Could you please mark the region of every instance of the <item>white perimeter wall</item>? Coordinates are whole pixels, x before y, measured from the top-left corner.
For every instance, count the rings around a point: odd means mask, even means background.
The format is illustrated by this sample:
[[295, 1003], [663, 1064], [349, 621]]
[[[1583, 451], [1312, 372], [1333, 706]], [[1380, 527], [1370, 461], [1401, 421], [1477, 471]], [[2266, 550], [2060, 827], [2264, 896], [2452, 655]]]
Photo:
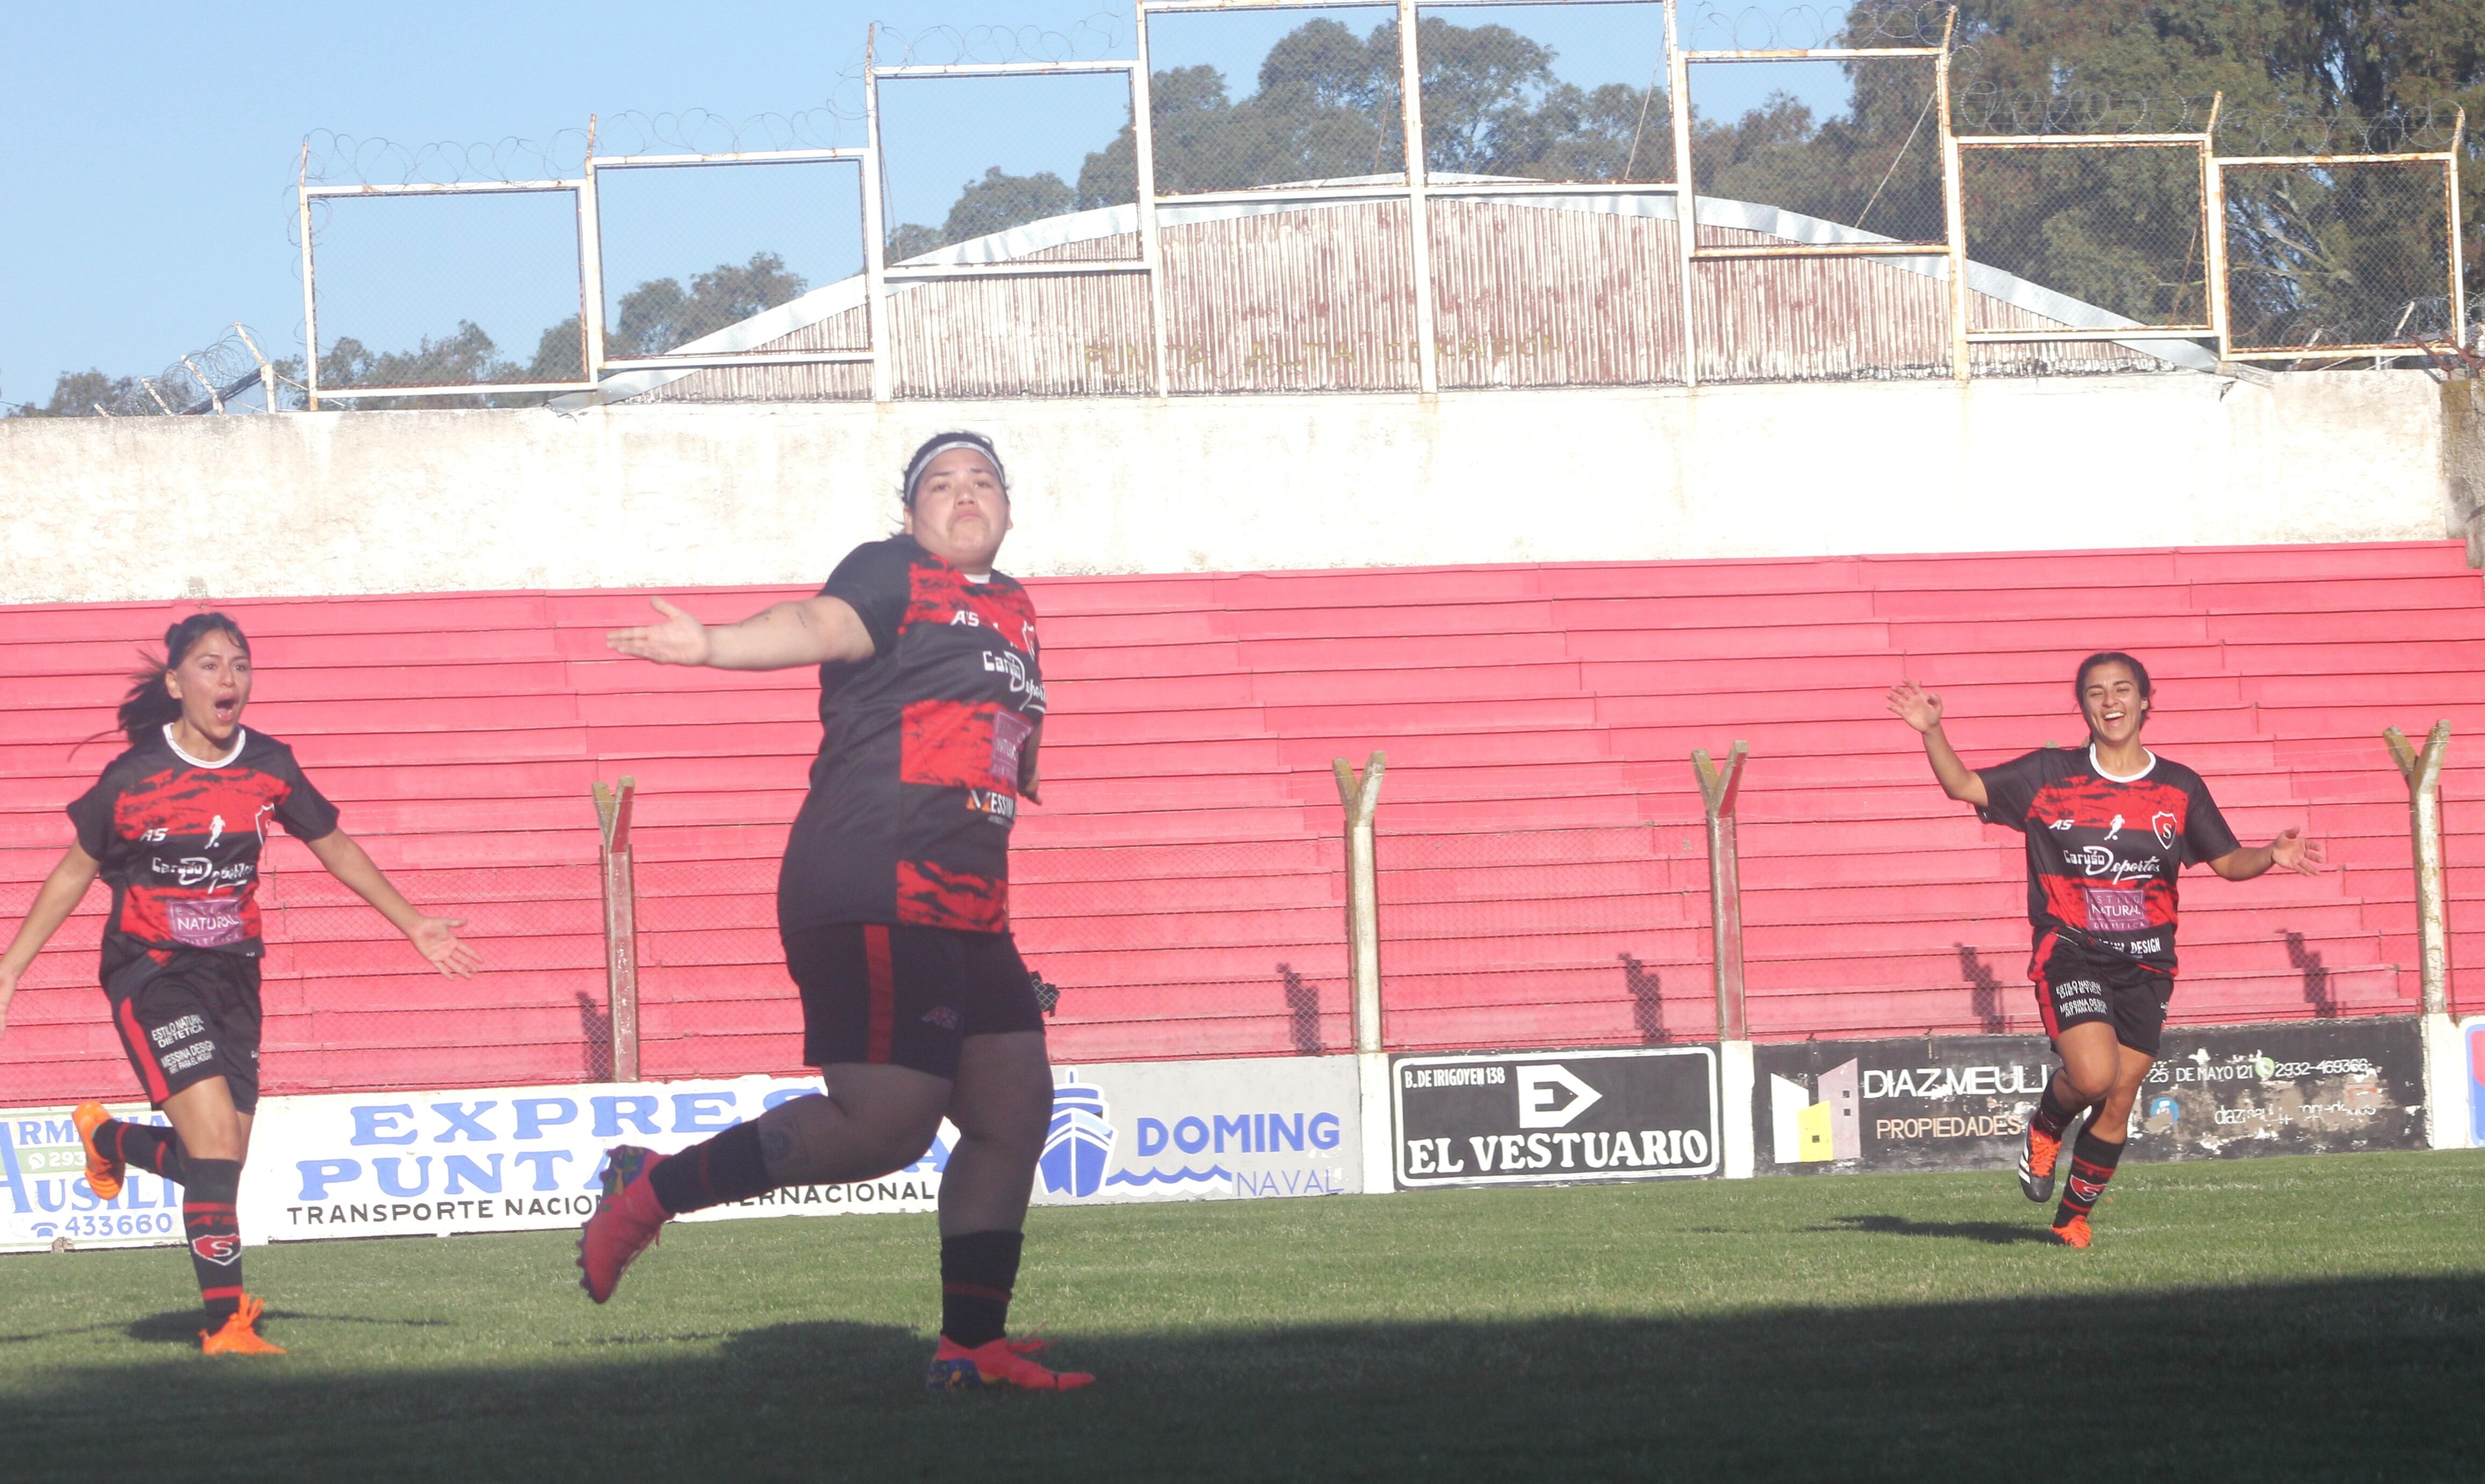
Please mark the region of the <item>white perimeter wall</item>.
[[1005, 568], [1024, 575], [2418, 539], [2467, 535], [2449, 473], [2443, 390], [2417, 371], [2287, 374], [2268, 388], [2205, 375], [1591, 391], [945, 404], [615, 407], [568, 416], [538, 410], [0, 421], [0, 603], [368, 592], [816, 581], [850, 546], [893, 529], [899, 466], [920, 438], [952, 425], [995, 435], [1019, 493]]

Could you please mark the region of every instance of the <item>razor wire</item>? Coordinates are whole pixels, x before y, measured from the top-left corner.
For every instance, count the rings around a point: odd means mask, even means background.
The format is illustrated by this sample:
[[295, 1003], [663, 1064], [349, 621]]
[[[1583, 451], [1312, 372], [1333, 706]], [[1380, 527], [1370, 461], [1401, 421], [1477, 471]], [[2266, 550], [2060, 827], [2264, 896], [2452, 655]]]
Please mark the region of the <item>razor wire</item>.
[[[438, 142], [418, 145], [319, 129], [305, 137], [300, 180], [313, 185], [445, 185], [576, 178], [583, 171], [590, 141], [587, 127], [560, 127], [537, 139], [511, 135], [490, 142]], [[851, 148], [862, 143], [866, 63], [860, 53], [839, 74], [828, 97], [816, 106], [793, 112], [763, 112], [737, 119], [701, 108], [653, 112], [629, 110], [598, 117], [591, 145], [599, 155], [649, 153], [739, 153], [787, 149]], [[869, 65], [879, 67], [1095, 61], [1127, 51], [1131, 40], [1128, 17], [1102, 10], [1063, 30], [1030, 26], [933, 27], [908, 34], [884, 23], [875, 29]]]
[[[1949, 30], [1952, 6], [1909, 0], [1859, 0], [1853, 5], [1773, 7], [1723, 5], [1710, 0], [1682, 5], [1678, 22], [1679, 42], [1687, 50], [1791, 50], [1940, 46]], [[1964, 54], [1966, 46], [1953, 44], [1953, 54]]]

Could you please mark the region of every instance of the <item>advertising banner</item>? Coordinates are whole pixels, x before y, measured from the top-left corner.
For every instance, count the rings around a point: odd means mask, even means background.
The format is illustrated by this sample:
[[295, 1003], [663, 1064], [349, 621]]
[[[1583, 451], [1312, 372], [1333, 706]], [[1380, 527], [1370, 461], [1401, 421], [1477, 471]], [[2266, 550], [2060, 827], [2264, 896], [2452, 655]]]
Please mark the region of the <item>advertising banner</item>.
[[[2042, 1038], [1964, 1036], [1879, 1041], [1819, 1041], [1759, 1045], [1753, 1110], [1759, 1174], [1867, 1170], [1997, 1169], [2015, 1162], [2025, 1123], [2057, 1062]], [[2395, 1017], [2223, 1027], [2171, 1027], [2133, 1110], [2130, 1157], [2152, 1160], [2413, 1147], [2424, 1145], [2422, 1054], [2415, 1021]]]
[[2465, 1052], [2464, 1066], [2468, 1081], [2468, 1147], [2485, 1147], [2485, 1018], [2473, 1018], [2461, 1023], [2459, 1030]]
[[1340, 1057], [1138, 1064], [1057, 1068], [1054, 1110], [1035, 1186], [1035, 1203], [1055, 1204], [1340, 1194], [1360, 1192], [1358, 1097], [1353, 1058]]
[[[143, 1172], [132, 1172], [119, 1196], [109, 1202], [98, 1201], [84, 1179], [85, 1156], [68, 1109], [15, 1110], [0, 1115], [0, 1251], [46, 1250], [61, 1242], [82, 1247], [179, 1245], [182, 1241], [178, 1188]], [[111, 1110], [117, 1117], [162, 1126], [165, 1119], [142, 1105], [115, 1105]]]
[[[817, 1081], [751, 1076], [743, 1079], [273, 1097], [262, 1099], [238, 1203], [246, 1242], [574, 1228], [593, 1210], [608, 1147], [629, 1143], [669, 1154], [788, 1100], [818, 1094]], [[1356, 1096], [1352, 1058], [1153, 1064], [1056, 1069], [1055, 1108], [1036, 1183], [1038, 1202], [1068, 1203], [1331, 1194], [1358, 1190]], [[84, 1154], [66, 1108], [0, 1113], [0, 1251], [180, 1243], [179, 1190], [135, 1170], [113, 1201], [98, 1201], [83, 1179]], [[934, 1209], [956, 1129], [944, 1122], [931, 1149], [914, 1166], [871, 1181], [787, 1188], [684, 1218], [689, 1221]], [[116, 1115], [163, 1123], [144, 1107], [118, 1107]]]
[[2033, 1109], [2055, 1065], [2046, 1042], [2038, 1037], [1963, 1036], [1891, 1040], [1764, 1043], [1755, 1046], [1754, 1127], [1758, 1174], [1837, 1171], [1981, 1169], [2015, 1160], [2026, 1115]]
[[1655, 1178], [1715, 1174], [1721, 1166], [1717, 1061], [1713, 1047], [1399, 1057], [1392, 1064], [1398, 1181], [1406, 1188]]
[[2135, 1106], [2132, 1153], [2153, 1161], [2285, 1153], [2333, 1152], [2425, 1147], [2422, 1038], [2414, 1018], [2364, 1018], [2227, 1027], [2171, 1028]]

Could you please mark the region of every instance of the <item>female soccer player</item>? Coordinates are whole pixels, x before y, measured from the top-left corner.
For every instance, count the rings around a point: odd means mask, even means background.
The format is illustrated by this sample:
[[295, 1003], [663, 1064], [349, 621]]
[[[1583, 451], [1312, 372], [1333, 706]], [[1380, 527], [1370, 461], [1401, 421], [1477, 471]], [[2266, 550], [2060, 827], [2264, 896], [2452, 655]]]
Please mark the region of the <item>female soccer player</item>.
[[855, 549], [811, 600], [779, 604], [735, 625], [711, 629], [659, 599], [662, 623], [611, 634], [614, 650], [660, 662], [751, 670], [819, 664], [824, 737], [781, 867], [778, 915], [788, 966], [805, 1009], [806, 1062], [822, 1069], [827, 1096], [798, 1098], [668, 1158], [627, 1146], [611, 1150], [601, 1199], [580, 1240], [583, 1286], [600, 1304], [669, 1217], [790, 1186], [871, 1179], [917, 1161], [946, 1117], [960, 1131], [940, 1189], [942, 1332], [927, 1379], [936, 1391], [996, 1385], [1052, 1390], [1088, 1384], [1090, 1375], [1048, 1371], [1003, 1336], [1033, 1177], [1051, 1113], [1052, 1086], [1038, 1003], [1008, 929], [1007, 840], [1020, 797], [1034, 799], [1044, 701], [1033, 607], [1023, 587], [992, 567], [1012, 520], [1004, 468], [989, 440], [953, 432], [928, 440], [911, 458], [902, 481], [903, 533]]
[[2085, 748], [2046, 748], [1981, 771], [1965, 768], [1942, 732], [1942, 699], [1906, 680], [1889, 691], [1888, 708], [1921, 733], [1933, 769], [1949, 797], [1975, 806], [1980, 818], [2025, 835], [2034, 951], [2030, 969], [2043, 1024], [2062, 1061], [2028, 1126], [2018, 1180], [2030, 1200], [2040, 1203], [2051, 1196], [2062, 1139], [2082, 1109], [2095, 1110], [2073, 1147], [2070, 1174], [2051, 1230], [2056, 1241], [2081, 1249], [2090, 1245], [2089, 1214], [2123, 1151], [2133, 1099], [2155, 1059], [2176, 971], [2177, 874], [2187, 862], [2202, 861], [2226, 880], [2248, 880], [2277, 866], [2312, 876], [2324, 868], [2323, 847], [2287, 828], [2267, 847], [2241, 849], [2197, 772], [2152, 754], [2139, 740], [2153, 693], [2145, 666], [2126, 654], [2111, 652], [2089, 656], [2076, 670], [2074, 691], [2091, 737]]
[[253, 684], [249, 642], [232, 617], [205, 611], [170, 628], [163, 660], [139, 670], [117, 716], [129, 745], [68, 808], [76, 838], [45, 880], [0, 962], [0, 1028], [21, 975], [99, 874], [112, 889], [100, 971], [113, 1020], [151, 1105], [168, 1114], [172, 1132], [113, 1119], [95, 1101], [73, 1110], [95, 1195], [115, 1198], [130, 1163], [184, 1187], [183, 1225], [211, 1330], [201, 1332], [205, 1354], [282, 1354], [256, 1331], [263, 1305], [244, 1291], [235, 1201], [259, 1093], [260, 913], [255, 897], [268, 819], [303, 841], [328, 870], [384, 914], [443, 973], [465, 978], [480, 960], [452, 931], [463, 920], [428, 917], [414, 909], [337, 823], [338, 812], [307, 779], [287, 744], [240, 727]]

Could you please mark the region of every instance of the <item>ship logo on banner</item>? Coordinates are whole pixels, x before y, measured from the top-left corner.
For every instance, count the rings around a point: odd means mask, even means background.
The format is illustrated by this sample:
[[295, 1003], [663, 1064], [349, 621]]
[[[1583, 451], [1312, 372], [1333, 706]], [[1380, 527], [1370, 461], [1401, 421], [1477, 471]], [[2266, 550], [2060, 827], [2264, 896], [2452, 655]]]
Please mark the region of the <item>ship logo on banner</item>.
[[1817, 1098], [1795, 1081], [1774, 1073], [1769, 1074], [1774, 1159], [1780, 1165], [1861, 1159], [1860, 1079], [1859, 1062], [1851, 1060], [1816, 1077]]
[[1047, 1192], [1085, 1199], [1102, 1189], [1117, 1137], [1101, 1086], [1077, 1082], [1075, 1073], [1055, 1088], [1052, 1115], [1038, 1167]]

